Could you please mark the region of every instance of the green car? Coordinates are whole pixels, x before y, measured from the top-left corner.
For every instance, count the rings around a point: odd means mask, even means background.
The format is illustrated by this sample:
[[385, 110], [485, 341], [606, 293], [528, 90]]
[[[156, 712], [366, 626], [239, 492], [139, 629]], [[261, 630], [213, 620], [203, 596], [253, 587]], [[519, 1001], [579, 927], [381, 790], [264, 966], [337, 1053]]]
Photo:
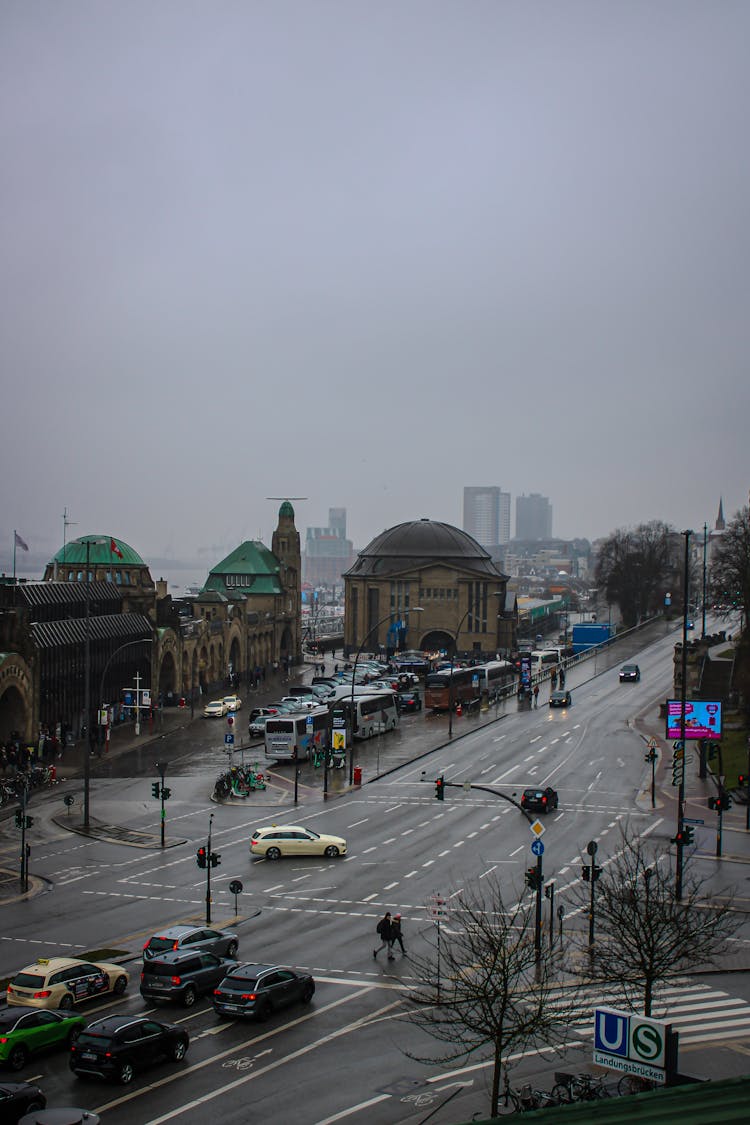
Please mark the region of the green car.
[[13, 1071], [21, 1070], [33, 1054], [55, 1047], [69, 1047], [77, 1038], [80, 1032], [86, 1025], [86, 1018], [66, 1010], [52, 1010], [11, 1007], [0, 1011], [0, 1064], [6, 1065]]

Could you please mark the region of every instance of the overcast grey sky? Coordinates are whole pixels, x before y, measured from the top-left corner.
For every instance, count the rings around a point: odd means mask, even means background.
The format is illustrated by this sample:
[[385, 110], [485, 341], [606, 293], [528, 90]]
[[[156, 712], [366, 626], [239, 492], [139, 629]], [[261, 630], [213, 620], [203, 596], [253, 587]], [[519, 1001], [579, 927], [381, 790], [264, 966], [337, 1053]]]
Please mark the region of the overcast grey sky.
[[463, 485], [497, 484], [512, 493], [540, 491], [554, 504], [553, 534], [593, 538], [652, 517], [683, 527], [713, 523], [720, 493], [729, 516], [747, 501], [750, 325], [749, 5], [746, 0], [464, 0], [272, 0], [3, 0], [0, 10], [0, 323], [3, 415], [0, 531], [5, 549], [15, 526], [36, 552], [60, 547], [64, 506], [77, 524], [68, 534], [115, 533], [145, 556], [219, 558], [246, 537], [270, 538], [279, 505], [265, 496], [309, 496], [296, 506], [298, 528], [326, 524], [329, 505], [347, 507], [350, 535], [360, 548], [386, 526], [424, 516], [461, 524]]

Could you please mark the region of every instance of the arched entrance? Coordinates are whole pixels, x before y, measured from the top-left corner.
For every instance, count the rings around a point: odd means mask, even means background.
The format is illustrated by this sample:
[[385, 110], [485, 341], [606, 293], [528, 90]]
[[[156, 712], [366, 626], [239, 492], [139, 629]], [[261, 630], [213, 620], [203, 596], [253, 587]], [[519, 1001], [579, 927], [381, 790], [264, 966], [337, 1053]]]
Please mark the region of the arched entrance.
[[420, 643], [420, 647], [423, 652], [444, 652], [449, 655], [455, 654], [456, 648], [455, 639], [452, 634], [442, 630], [433, 630], [425, 635]]
[[164, 654], [159, 671], [159, 676], [158, 691], [160, 703], [171, 705], [175, 700], [174, 698], [177, 691], [177, 674], [173, 653], [170, 651]]

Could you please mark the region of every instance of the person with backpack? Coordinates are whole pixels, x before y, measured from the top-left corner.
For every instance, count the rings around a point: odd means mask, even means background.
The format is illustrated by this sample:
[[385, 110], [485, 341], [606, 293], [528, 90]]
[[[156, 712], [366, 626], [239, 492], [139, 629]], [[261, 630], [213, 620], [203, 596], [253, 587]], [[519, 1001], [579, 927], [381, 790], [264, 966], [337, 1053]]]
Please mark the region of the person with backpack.
[[403, 942], [401, 919], [401, 913], [396, 913], [393, 917], [391, 925], [392, 939], [392, 945], [394, 948], [397, 941], [400, 946], [402, 954], [405, 954], [405, 950]]
[[388, 951], [388, 959], [395, 959], [392, 950], [394, 938], [390, 911], [385, 913], [384, 917], [377, 923], [376, 932], [381, 939], [381, 944], [377, 949], [373, 950], [373, 957], [376, 958], [378, 953], [386, 947]]

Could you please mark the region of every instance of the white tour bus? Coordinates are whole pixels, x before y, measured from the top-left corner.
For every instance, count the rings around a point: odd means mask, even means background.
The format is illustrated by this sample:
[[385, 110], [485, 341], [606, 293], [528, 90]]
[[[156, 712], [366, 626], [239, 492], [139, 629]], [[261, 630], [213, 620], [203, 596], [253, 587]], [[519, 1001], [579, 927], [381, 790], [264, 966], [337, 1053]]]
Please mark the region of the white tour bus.
[[338, 700], [331, 708], [334, 728], [343, 726], [348, 719], [348, 727], [352, 730], [354, 739], [366, 739], [397, 728], [399, 724], [399, 715], [395, 693], [389, 692], [379, 692], [368, 694], [355, 694], [353, 704], [353, 713], [351, 694], [347, 697]]
[[309, 710], [286, 715], [282, 714], [273, 715], [267, 719], [265, 727], [265, 757], [278, 761], [302, 760], [310, 758], [313, 748], [324, 750], [329, 746], [330, 712], [327, 706], [317, 706]]

